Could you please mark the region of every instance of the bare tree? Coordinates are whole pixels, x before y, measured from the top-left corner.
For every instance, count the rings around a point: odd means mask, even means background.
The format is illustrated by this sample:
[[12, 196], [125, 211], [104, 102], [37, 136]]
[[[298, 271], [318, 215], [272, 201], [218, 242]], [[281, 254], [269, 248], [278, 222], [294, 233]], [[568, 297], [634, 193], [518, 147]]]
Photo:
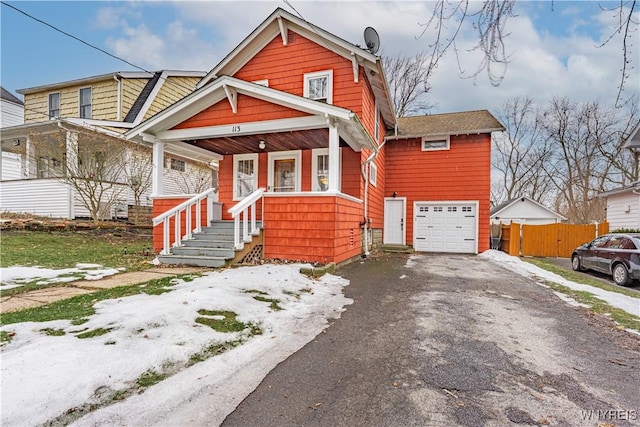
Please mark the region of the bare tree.
[[214, 185], [214, 179], [213, 170], [205, 163], [192, 163], [184, 167], [189, 169], [182, 172], [171, 171], [168, 176], [168, 179], [176, 183], [180, 191], [186, 194], [195, 194], [200, 193], [210, 188]]
[[434, 69], [427, 55], [423, 53], [419, 53], [412, 57], [406, 56], [384, 57], [383, 64], [396, 115], [402, 117], [420, 113], [424, 114], [434, 106], [426, 102], [426, 95], [430, 89], [428, 82]]
[[[492, 85], [497, 86], [502, 82], [506, 72], [509, 59], [506, 49], [506, 39], [509, 34], [505, 32], [505, 25], [509, 18], [513, 17], [516, 4], [516, 0], [485, 0], [477, 2], [468, 0], [439, 0], [434, 3], [433, 12], [427, 21], [421, 25], [422, 31], [418, 38], [424, 37], [430, 40], [427, 53], [431, 58], [429, 68], [435, 68], [440, 59], [451, 49], [458, 55], [456, 39], [462, 29], [469, 25], [476, 34], [478, 42], [471, 50], [481, 52], [482, 58], [476, 70], [468, 77], [475, 78], [485, 70]], [[624, 87], [631, 76], [629, 72], [632, 68], [632, 42], [637, 38], [638, 22], [635, 16], [638, 7], [637, 0], [620, 0], [616, 5], [609, 8], [601, 7], [601, 9], [614, 13], [618, 19], [609, 36], [600, 47], [620, 38], [622, 55], [621, 76], [615, 106], [621, 106], [629, 100], [623, 96]], [[555, 6], [552, 0], [550, 7]], [[461, 75], [466, 74], [461, 70]]]
[[61, 129], [53, 133], [28, 135], [33, 146], [32, 160], [37, 166], [39, 178], [51, 177], [69, 185], [78, 196], [81, 204], [89, 213], [92, 219], [97, 222], [109, 217], [112, 210], [120, 200], [125, 187], [121, 182], [125, 167], [127, 143], [122, 139], [100, 134], [96, 132], [78, 130], [68, 131]]
[[124, 176], [127, 187], [130, 189], [134, 199], [133, 221], [136, 225], [140, 222], [141, 204], [143, 195], [148, 191], [152, 183], [152, 156], [150, 150], [146, 147], [135, 144], [128, 144], [129, 148], [126, 154], [126, 163], [123, 169]]
[[540, 137], [540, 130], [534, 109], [533, 102], [529, 97], [517, 97], [506, 101], [499, 116], [506, 129], [501, 136], [494, 139], [494, 145], [492, 153], [492, 165], [496, 176], [494, 180], [494, 195], [502, 199], [494, 199], [497, 203], [504, 199], [509, 200], [516, 197], [527, 196], [539, 202], [545, 202], [549, 194], [550, 181], [542, 168], [542, 164], [550, 154], [549, 146], [544, 139]]

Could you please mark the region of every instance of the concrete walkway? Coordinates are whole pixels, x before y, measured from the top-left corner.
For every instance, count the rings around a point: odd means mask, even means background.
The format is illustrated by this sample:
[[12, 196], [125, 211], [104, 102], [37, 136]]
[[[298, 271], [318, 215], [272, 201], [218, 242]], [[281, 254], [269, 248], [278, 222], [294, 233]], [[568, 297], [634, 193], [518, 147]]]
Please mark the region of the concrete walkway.
[[98, 280], [80, 280], [68, 283], [63, 286], [48, 287], [10, 296], [2, 297], [0, 301], [0, 313], [4, 313], [42, 306], [57, 301], [83, 294], [91, 293], [103, 289], [132, 285], [156, 279], [206, 271], [207, 269], [199, 267], [168, 267], [153, 267], [145, 270], [121, 273]]

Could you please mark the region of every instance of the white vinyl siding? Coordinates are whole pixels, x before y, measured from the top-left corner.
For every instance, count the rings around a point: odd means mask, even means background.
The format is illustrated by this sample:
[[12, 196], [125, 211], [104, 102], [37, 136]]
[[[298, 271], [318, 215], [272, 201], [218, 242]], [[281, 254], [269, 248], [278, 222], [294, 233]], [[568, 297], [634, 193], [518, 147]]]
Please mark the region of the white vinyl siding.
[[640, 194], [635, 194], [630, 190], [627, 192], [607, 196], [607, 210], [606, 214], [610, 230], [623, 229], [636, 229], [640, 228]]

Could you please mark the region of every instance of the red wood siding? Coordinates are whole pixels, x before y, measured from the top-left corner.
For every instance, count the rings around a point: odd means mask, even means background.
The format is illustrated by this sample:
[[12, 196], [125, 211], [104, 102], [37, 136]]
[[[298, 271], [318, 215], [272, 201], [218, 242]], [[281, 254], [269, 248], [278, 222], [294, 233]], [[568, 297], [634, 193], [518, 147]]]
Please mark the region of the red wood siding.
[[233, 77], [248, 81], [254, 81], [268, 79], [270, 87], [303, 97], [304, 74], [318, 71], [333, 70], [333, 104], [350, 110], [361, 116], [362, 110], [362, 93], [361, 82], [365, 79], [359, 79], [358, 83], [354, 83], [352, 62], [329, 50], [324, 46], [317, 44], [302, 36], [295, 34], [295, 39], [285, 47], [279, 34], [243, 66]]
[[265, 197], [264, 257], [324, 263], [339, 262], [361, 254], [361, 234], [359, 222], [362, 215], [362, 204], [336, 196], [314, 196], [294, 197]]
[[[176, 197], [157, 199], [153, 199], [153, 208], [152, 206], [153, 218], [175, 207], [189, 199], [190, 196], [183, 197], [177, 196]], [[163, 248], [163, 224], [158, 225], [153, 227], [153, 246], [155, 253], [159, 253]], [[201, 202], [201, 225], [206, 227], [207, 223], [206, 206], [207, 202], [206, 199]], [[174, 231], [175, 223], [175, 219], [170, 219], [170, 246], [175, 242], [175, 235]], [[186, 214], [184, 211], [181, 215], [181, 236], [186, 235]], [[192, 220], [195, 224], [195, 205], [192, 208]]]
[[342, 164], [341, 179], [341, 188], [342, 192], [357, 198], [362, 199], [362, 193], [361, 189], [362, 183], [362, 178], [360, 170], [361, 160], [361, 153], [356, 152], [350, 148], [342, 148], [341, 159]]
[[[394, 191], [401, 197], [407, 197], [407, 224], [413, 224], [413, 202], [418, 201], [479, 200], [478, 237], [478, 252], [488, 250], [490, 245], [489, 222], [490, 198], [491, 138], [490, 134], [463, 136], [452, 136], [450, 150], [436, 151], [421, 151], [420, 139], [391, 141], [385, 145], [386, 153], [386, 178], [385, 197], [391, 197]], [[413, 226], [407, 226], [406, 238], [409, 245], [413, 240]]]
[[281, 119], [308, 116], [306, 113], [254, 98], [242, 94], [238, 94], [237, 101], [237, 113], [233, 113], [230, 104], [226, 98], [198, 113], [175, 127], [174, 129], [192, 128], [219, 125]]

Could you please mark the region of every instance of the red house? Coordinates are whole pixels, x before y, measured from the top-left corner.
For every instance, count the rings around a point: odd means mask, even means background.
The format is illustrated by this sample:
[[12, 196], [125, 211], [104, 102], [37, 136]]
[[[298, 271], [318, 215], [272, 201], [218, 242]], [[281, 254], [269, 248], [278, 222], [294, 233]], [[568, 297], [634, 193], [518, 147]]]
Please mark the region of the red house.
[[[239, 254], [325, 263], [342, 262], [369, 252], [374, 244], [411, 245], [415, 250], [476, 253], [489, 249], [490, 133], [504, 129], [487, 110], [396, 119], [380, 57], [293, 16], [279, 8], [204, 77], [194, 92], [127, 133], [128, 137], [152, 144], [154, 159], [154, 246], [162, 261], [217, 266]], [[170, 144], [173, 151], [196, 152], [219, 162], [218, 201], [211, 190], [199, 195], [163, 197], [162, 171], [164, 148]]]

